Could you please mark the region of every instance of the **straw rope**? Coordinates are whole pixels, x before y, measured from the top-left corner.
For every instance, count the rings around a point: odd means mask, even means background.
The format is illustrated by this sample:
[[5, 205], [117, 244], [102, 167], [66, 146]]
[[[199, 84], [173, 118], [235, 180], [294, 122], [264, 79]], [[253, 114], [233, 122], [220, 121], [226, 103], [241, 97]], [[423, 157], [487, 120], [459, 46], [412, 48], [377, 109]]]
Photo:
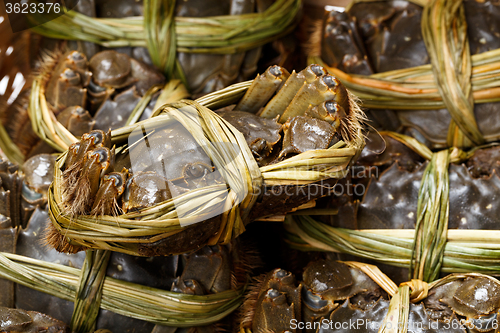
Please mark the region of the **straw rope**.
[[[141, 246], [151, 244], [185, 230], [182, 220], [188, 224], [207, 220], [209, 211], [218, 210], [222, 213], [220, 230], [209, 240], [208, 245], [213, 245], [219, 243], [226, 244], [245, 230], [251, 208], [257, 199], [263, 185], [297, 185], [308, 184], [331, 178], [338, 179], [344, 176], [354, 159], [360, 152], [364, 144], [360, 123], [353, 123], [354, 139], [350, 142], [340, 141], [328, 149], [309, 151], [297, 155], [278, 163], [259, 168], [242, 134], [226, 121], [206, 107], [218, 108], [236, 103], [243, 95], [250, 85], [251, 81], [238, 84], [205, 96], [196, 101], [184, 100], [178, 103], [168, 104], [156, 110], [150, 119], [112, 131], [112, 141], [119, 149], [124, 148], [131, 133], [143, 129], [144, 133], [176, 122], [185, 127], [213, 162], [225, 180], [227, 184], [213, 185], [193, 190], [152, 207], [119, 216], [69, 216], [61, 210], [62, 195], [60, 185], [66, 152], [56, 162], [54, 181], [49, 189], [48, 197], [49, 205], [49, 215], [57, 232], [64, 236], [66, 242], [77, 247], [110, 250], [135, 255], [142, 255]], [[358, 106], [353, 104], [352, 113], [357, 114], [361, 112]], [[181, 212], [187, 213], [181, 216]]]
[[[87, 288], [95, 288], [102, 283], [102, 295], [100, 305], [101, 309], [108, 310], [118, 314], [164, 326], [182, 327], [203, 326], [217, 322], [231, 313], [241, 304], [245, 288], [206, 295], [191, 295], [165, 291], [160, 289], [144, 286], [107, 277], [99, 278], [93, 284], [82, 283], [85, 279], [81, 280], [83, 276], [96, 276], [74, 268], [5, 252], [0, 252], [0, 278], [55, 296], [68, 301], [75, 301], [80, 292], [85, 292]], [[108, 254], [102, 252], [92, 259], [105, 264], [105, 258]], [[94, 272], [99, 275], [106, 268], [100, 268], [98, 272]], [[93, 265], [89, 263], [87, 267], [91, 272]], [[84, 331], [83, 326], [79, 326], [82, 332]], [[83, 316], [88, 315], [82, 312]], [[97, 290], [89, 290], [93, 292]]]
[[448, 174], [449, 160], [449, 151], [445, 150], [433, 154], [432, 158], [424, 172], [419, 191], [419, 196], [417, 210], [417, 219], [413, 251], [412, 252], [412, 265], [410, 265], [410, 275], [414, 278], [426, 281], [433, 281], [438, 277], [441, 269], [446, 241], [447, 229], [449, 217], [449, 178]]
[[471, 77], [471, 60], [463, 2], [454, 0], [431, 0], [424, 7], [422, 18], [422, 35], [428, 51], [438, 89], [447, 109], [453, 120], [450, 125], [448, 145], [461, 147], [470, 146], [470, 142], [463, 137], [457, 138], [457, 129], [476, 145], [484, 143], [484, 139], [477, 126], [474, 116]]
[[73, 313], [70, 325], [71, 331], [77, 333], [85, 333], [95, 331], [97, 318], [99, 311], [102, 298], [103, 287], [106, 276], [106, 271], [111, 252], [99, 250], [90, 250], [86, 252], [86, 257], [82, 268], [77, 291], [75, 296]]
[[69, 11], [64, 7], [65, 14], [38, 26], [38, 22], [46, 22], [35, 14], [29, 16], [35, 26], [31, 29], [37, 33], [51, 38], [92, 42], [107, 47], [147, 47], [149, 51], [154, 64], [163, 70], [169, 80], [175, 71], [177, 78], [186, 83], [182, 70], [176, 60], [176, 52], [220, 54], [232, 54], [246, 51], [256, 48], [290, 33], [294, 29], [301, 4], [301, 0], [277, 0], [268, 9], [261, 13], [207, 17], [174, 17], [175, 0], [144, 0], [144, 17], [133, 17], [117, 19], [106, 19], [89, 17], [73, 10]]

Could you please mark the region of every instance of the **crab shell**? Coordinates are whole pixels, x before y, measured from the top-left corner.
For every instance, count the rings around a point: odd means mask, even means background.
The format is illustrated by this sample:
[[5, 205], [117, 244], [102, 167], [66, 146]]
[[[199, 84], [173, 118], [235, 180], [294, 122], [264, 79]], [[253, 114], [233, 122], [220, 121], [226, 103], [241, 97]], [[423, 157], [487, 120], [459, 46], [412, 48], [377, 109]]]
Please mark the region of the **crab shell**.
[[3, 307], [0, 307], [0, 330], [3, 332], [31, 332], [48, 331], [56, 333], [69, 333], [70, 331], [69, 327], [64, 323], [39, 312], [31, 311], [26, 311], [19, 309], [15, 309]]
[[281, 138], [280, 133], [282, 129], [282, 125], [277, 122], [277, 119], [267, 119], [248, 112], [238, 111], [221, 111], [217, 113], [244, 135], [245, 139], [256, 159], [259, 162], [273, 151], [273, 148]]

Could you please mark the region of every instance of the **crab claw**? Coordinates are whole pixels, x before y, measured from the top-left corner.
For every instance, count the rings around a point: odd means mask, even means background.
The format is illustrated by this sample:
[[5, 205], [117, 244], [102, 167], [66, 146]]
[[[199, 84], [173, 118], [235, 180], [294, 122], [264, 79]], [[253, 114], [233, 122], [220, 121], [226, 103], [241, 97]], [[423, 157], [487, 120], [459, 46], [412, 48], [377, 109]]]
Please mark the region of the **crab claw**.
[[112, 171], [114, 163], [114, 149], [111, 150], [106, 147], [99, 147], [87, 152], [83, 160], [81, 173], [76, 183], [76, 185], [69, 194], [69, 199], [67, 203], [67, 210], [73, 215], [84, 214], [88, 212], [92, 206], [99, 188], [101, 177]]
[[258, 75], [243, 97], [235, 108], [235, 110], [241, 111], [245, 111], [253, 113], [257, 113], [263, 105], [264, 106], [272, 96], [288, 78], [289, 74], [287, 70], [279, 66], [270, 66], [263, 75]]
[[347, 91], [338, 79], [331, 75], [326, 74], [322, 76], [314, 81], [313, 83], [305, 85], [301, 88], [286, 109], [279, 121], [283, 123], [289, 119], [299, 115], [303, 115], [310, 105], [316, 105], [325, 101], [334, 100], [345, 109], [348, 102], [348, 96]]
[[268, 331], [279, 332], [291, 331], [290, 326], [294, 319], [300, 319], [295, 317], [295, 307], [300, 305], [292, 303], [289, 305], [286, 294], [276, 289], [271, 288], [266, 291], [264, 296], [258, 303], [252, 327], [253, 332], [264, 332]]
[[283, 86], [265, 107], [259, 115], [265, 118], [273, 118], [282, 115], [299, 90], [305, 85], [313, 82], [318, 78], [328, 73], [325, 68], [316, 64], [312, 64], [307, 67], [298, 73], [293, 71], [286, 81]]
[[95, 123], [92, 118], [89, 112], [84, 109], [80, 106], [72, 106], [65, 109], [57, 115], [57, 120], [65, 127], [75, 136], [80, 137], [85, 133], [91, 131]]
[[346, 110], [335, 101], [331, 100], [332, 101], [326, 101], [318, 105], [314, 106], [310, 106], [305, 113], [304, 115], [312, 118], [316, 118], [327, 122], [331, 124], [333, 128], [337, 130], [340, 126], [342, 121], [346, 116]]
[[96, 216], [105, 215], [119, 215], [121, 209], [118, 203], [119, 198], [121, 197], [125, 190], [125, 185], [128, 174], [128, 170], [122, 170], [122, 172], [111, 172], [103, 177], [93, 205], [91, 214]]

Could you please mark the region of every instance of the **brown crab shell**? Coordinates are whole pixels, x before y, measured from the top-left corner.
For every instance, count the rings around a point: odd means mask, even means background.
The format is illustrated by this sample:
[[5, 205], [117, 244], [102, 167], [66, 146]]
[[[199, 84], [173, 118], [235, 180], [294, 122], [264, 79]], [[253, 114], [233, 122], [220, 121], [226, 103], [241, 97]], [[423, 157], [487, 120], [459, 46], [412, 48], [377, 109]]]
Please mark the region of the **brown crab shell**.
[[42, 313], [34, 311], [26, 311], [19, 309], [15, 309], [3, 307], [0, 307], [0, 330], [3, 332], [34, 332], [45, 331], [53, 333], [69, 333], [70, 331], [69, 327], [64, 323]]

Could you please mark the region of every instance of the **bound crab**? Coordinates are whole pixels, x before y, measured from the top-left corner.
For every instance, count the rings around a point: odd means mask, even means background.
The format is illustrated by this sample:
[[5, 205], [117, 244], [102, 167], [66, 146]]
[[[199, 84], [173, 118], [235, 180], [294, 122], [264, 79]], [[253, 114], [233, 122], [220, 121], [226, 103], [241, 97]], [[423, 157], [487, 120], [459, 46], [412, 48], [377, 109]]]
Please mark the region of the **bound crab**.
[[[69, 216], [92, 216], [97, 219], [103, 216], [130, 216], [172, 202], [196, 190], [234, 186], [234, 180], [230, 179], [220, 160], [214, 161], [214, 149], [223, 150], [239, 149], [236, 143], [216, 142], [217, 149], [209, 142], [203, 147], [196, 131], [188, 126], [199, 126], [200, 131], [206, 131], [195, 113], [197, 109], [181, 103], [156, 110], [164, 114], [130, 128], [125, 146], [123, 136], [115, 138], [108, 132], [96, 130], [83, 135], [81, 141], [70, 146], [60, 167], [62, 179], [60, 208]], [[359, 135], [358, 109], [353, 109], [354, 102], [342, 84], [318, 65], [312, 65], [300, 72], [290, 74], [283, 68], [274, 65], [253, 81], [245, 94], [236, 105], [216, 111], [215, 119], [222, 118], [229, 130], [241, 132], [258, 166], [272, 165], [307, 151], [329, 149], [342, 140], [349, 142]], [[228, 208], [217, 201], [199, 210], [197, 214], [206, 222], [194, 226], [190, 225], [159, 241], [154, 245], [162, 249], [159, 253], [170, 251], [188, 251], [198, 248], [221, 228], [220, 217]], [[259, 213], [266, 215], [289, 211], [315, 198], [307, 195], [275, 198], [266, 197], [267, 188], [261, 195]], [[57, 248], [62, 249], [56, 236], [52, 244]], [[287, 203], [276, 209], [277, 204], [284, 199]], [[183, 216], [180, 208], [176, 212], [178, 219]], [[175, 115], [175, 119], [169, 116], [169, 112]], [[112, 142], [116, 142], [118, 146], [112, 146]], [[156, 251], [151, 248], [146, 251]]]
[[[229, 244], [205, 247], [193, 253], [175, 256], [140, 258], [120, 253], [111, 253], [106, 272], [107, 276], [116, 279], [173, 292], [194, 295], [202, 295], [215, 294], [230, 290], [239, 291], [247, 281], [249, 272], [259, 264], [259, 259], [253, 248], [235, 240]], [[45, 206], [47, 199], [47, 189], [52, 179], [55, 158], [50, 155], [38, 155], [25, 162], [22, 173], [16, 166], [6, 161], [0, 162], [0, 252], [13, 253], [20, 256], [81, 269], [85, 259], [85, 252], [68, 255], [49, 248], [42, 242], [44, 230], [50, 222]], [[0, 329], [10, 330], [21, 327], [27, 331], [38, 325], [46, 325], [69, 332], [69, 329], [61, 322], [70, 323], [73, 315], [73, 302], [62, 299], [56, 295], [47, 294], [14, 282], [14, 277], [9, 278], [8, 273], [0, 281], [0, 297], [2, 304], [14, 309], [0, 308], [0, 319], [7, 315], [11, 322], [4, 320], [0, 323]], [[132, 329], [137, 332], [154, 332], [165, 327], [146, 321], [136, 319], [108, 311], [101, 310], [97, 318], [97, 328], [110, 329], [115, 332], [124, 332]], [[217, 331], [224, 328], [229, 330], [234, 319], [230, 316], [212, 324], [189, 328], [195, 332]], [[182, 329], [171, 327], [173, 331]], [[44, 315], [35, 313], [43, 311]]]
[[[429, 285], [427, 294], [413, 295], [405, 301], [399, 301], [405, 287], [399, 288], [375, 267], [353, 262], [337, 262], [330, 259], [323, 259], [309, 263], [303, 273], [303, 282], [298, 283], [292, 274], [282, 269], [277, 269], [259, 278], [249, 294], [242, 308], [240, 324], [241, 332], [358, 332], [377, 332], [381, 329], [388, 329], [397, 325], [417, 329], [421, 332], [496, 332], [497, 328], [496, 322], [499, 308], [500, 283], [494, 278], [478, 274], [460, 274], [450, 275]], [[412, 284], [412, 288], [417, 289], [417, 284]], [[389, 301], [389, 294], [395, 299]]]

